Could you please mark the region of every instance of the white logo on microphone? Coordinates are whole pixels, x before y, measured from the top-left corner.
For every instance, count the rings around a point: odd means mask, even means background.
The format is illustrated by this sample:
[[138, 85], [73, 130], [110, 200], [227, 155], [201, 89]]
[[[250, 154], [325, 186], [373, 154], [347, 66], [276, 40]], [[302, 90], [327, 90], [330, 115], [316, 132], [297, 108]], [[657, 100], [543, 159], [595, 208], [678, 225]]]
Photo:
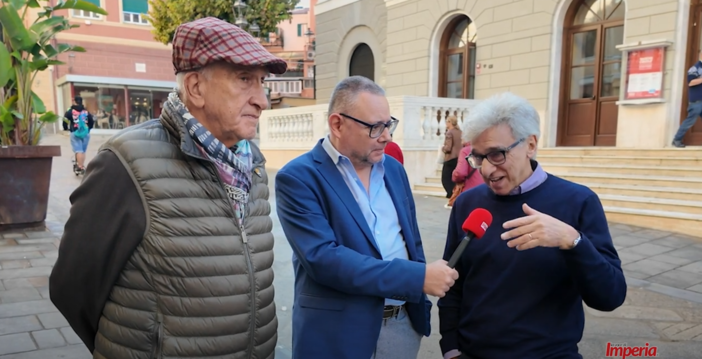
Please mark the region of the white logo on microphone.
[[488, 228], [488, 224], [484, 222], [482, 222], [481, 227], [485, 232]]

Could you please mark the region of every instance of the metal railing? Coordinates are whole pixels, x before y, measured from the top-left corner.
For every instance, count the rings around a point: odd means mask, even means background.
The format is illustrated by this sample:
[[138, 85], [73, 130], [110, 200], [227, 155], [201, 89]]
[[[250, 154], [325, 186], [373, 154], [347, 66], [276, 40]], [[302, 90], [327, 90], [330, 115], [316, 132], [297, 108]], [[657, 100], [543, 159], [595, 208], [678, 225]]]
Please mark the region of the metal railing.
[[269, 78], [265, 80], [264, 85], [265, 87], [269, 88], [271, 93], [283, 95], [301, 95], [303, 89], [309, 88], [313, 87], [313, 78], [297, 77], [281, 77], [279, 78]]

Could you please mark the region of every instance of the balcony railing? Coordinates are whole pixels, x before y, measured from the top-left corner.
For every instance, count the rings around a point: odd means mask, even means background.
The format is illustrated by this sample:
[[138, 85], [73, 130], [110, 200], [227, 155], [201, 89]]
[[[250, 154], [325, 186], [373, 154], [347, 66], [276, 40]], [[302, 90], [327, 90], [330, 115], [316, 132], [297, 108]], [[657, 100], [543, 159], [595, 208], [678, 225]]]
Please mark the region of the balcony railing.
[[311, 78], [297, 77], [281, 77], [277, 78], [267, 78], [264, 83], [265, 87], [270, 89], [271, 94], [278, 94], [284, 96], [300, 96], [303, 89], [312, 87], [313, 82]]

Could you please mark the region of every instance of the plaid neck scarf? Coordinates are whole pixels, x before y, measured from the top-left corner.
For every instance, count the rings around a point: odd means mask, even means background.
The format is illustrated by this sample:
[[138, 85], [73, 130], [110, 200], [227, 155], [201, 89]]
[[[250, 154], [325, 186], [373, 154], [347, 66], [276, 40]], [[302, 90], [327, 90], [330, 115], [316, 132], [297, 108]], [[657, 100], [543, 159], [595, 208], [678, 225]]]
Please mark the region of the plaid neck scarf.
[[245, 211], [245, 207], [248, 202], [252, 181], [252, 154], [248, 140], [241, 140], [232, 149], [228, 148], [210, 133], [196, 118], [191, 115], [176, 93], [171, 92], [164, 108], [173, 111], [184, 123], [187, 131], [203, 153], [209, 157], [216, 165], [228, 197], [232, 200], [237, 217], [242, 221]]

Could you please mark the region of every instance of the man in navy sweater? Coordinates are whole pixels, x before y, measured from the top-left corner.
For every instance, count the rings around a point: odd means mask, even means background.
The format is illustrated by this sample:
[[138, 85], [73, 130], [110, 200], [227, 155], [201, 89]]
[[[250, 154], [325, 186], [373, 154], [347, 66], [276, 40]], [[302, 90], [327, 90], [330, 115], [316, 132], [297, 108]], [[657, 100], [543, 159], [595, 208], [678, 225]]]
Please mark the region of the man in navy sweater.
[[493, 222], [482, 238], [470, 242], [456, 266], [459, 277], [449, 292], [438, 301], [441, 339], [440, 344], [444, 358], [479, 359], [508, 358], [531, 359], [581, 359], [577, 345], [582, 337], [584, 325], [583, 300], [589, 307], [602, 311], [612, 311], [624, 302], [627, 289], [619, 258], [613, 245], [604, 211], [597, 195], [588, 188], [546, 173], [534, 159], [540, 134], [539, 115], [526, 100], [505, 92], [483, 101], [473, 108], [463, 125], [464, 141], [470, 141], [473, 147], [468, 159], [472, 167], [479, 169], [485, 183], [462, 193], [455, 202], [450, 217], [444, 259], [448, 260], [465, 234], [461, 228], [463, 222], [475, 208], [484, 208], [493, 214]]

